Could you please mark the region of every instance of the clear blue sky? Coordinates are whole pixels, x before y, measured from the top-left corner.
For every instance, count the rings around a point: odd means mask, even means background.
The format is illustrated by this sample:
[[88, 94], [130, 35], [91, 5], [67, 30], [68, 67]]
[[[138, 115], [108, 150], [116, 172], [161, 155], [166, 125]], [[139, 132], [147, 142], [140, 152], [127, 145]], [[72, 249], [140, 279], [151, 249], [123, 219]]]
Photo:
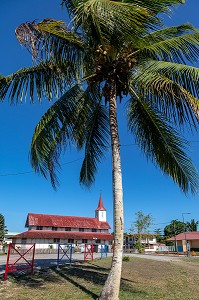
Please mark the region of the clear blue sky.
[[[26, 218], [28, 212], [64, 215], [72, 215], [93, 217], [99, 199], [100, 191], [102, 191], [102, 195], [107, 212], [109, 222], [112, 227], [112, 196], [111, 165], [111, 153], [107, 151], [107, 157], [99, 167], [95, 183], [90, 190], [81, 187], [78, 180], [81, 161], [82, 153], [78, 153], [73, 149], [62, 158], [63, 167], [60, 177], [61, 186], [58, 190], [54, 191], [50, 183], [40, 176], [32, 172], [28, 157], [32, 134], [35, 126], [49, 105], [46, 100], [40, 105], [36, 100], [34, 105], [30, 105], [27, 99], [27, 104], [14, 105], [10, 106], [7, 101], [0, 104], [0, 211], [5, 217], [7, 227], [9, 231], [23, 231]], [[124, 106], [120, 105], [119, 120], [121, 135], [121, 144], [126, 146], [121, 147], [123, 174], [125, 218], [125, 231], [129, 229], [131, 224], [135, 219], [135, 213], [140, 210], [147, 214], [151, 212], [155, 225], [151, 226], [151, 231], [158, 227], [162, 228], [173, 219], [182, 220], [181, 212], [189, 212], [192, 214], [185, 216], [186, 221], [194, 218], [199, 221], [199, 198], [188, 197], [184, 196], [168, 177], [162, 175], [161, 171], [154, 166], [144, 158], [137, 146], [133, 145], [134, 140], [127, 131]], [[18, 0], [0, 0], [0, 38], [1, 42], [0, 73], [6, 75], [16, 71], [20, 68], [31, 65], [31, 57], [27, 50], [19, 45], [15, 37], [15, 27], [26, 21], [39, 20], [49, 17], [67, 21], [66, 11], [60, 7], [60, 0]], [[174, 25], [190, 22], [199, 28], [199, 21], [198, 17], [199, 5], [198, 0], [187, 0], [186, 4], [174, 9], [173, 15], [165, 18], [166, 25]], [[196, 141], [190, 143], [190, 154], [197, 168], [199, 169], [199, 136], [188, 136], [189, 141]], [[24, 172], [31, 172], [26, 174], [10, 175]]]

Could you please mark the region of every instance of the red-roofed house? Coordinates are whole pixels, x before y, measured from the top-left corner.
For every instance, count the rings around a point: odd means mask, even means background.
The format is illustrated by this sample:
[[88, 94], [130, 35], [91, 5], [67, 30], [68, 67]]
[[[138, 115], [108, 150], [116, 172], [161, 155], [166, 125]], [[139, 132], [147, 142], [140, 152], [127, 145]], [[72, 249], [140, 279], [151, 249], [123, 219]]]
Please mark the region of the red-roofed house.
[[175, 245], [178, 247], [178, 251], [186, 252], [188, 250], [192, 250], [199, 249], [199, 232], [197, 231], [198, 232], [194, 231], [196, 232], [187, 232], [181, 233], [177, 235], [167, 239], [167, 241], [172, 241], [177, 244]]
[[24, 243], [36, 243], [36, 248], [49, 248], [50, 245], [57, 246], [55, 245], [59, 243], [63, 244], [70, 243], [74, 244], [77, 246], [84, 243], [96, 243], [109, 244], [113, 241], [113, 236], [109, 232], [110, 226], [106, 220], [106, 210], [104, 207], [101, 195], [100, 196], [98, 206], [95, 211], [95, 218], [86, 217], [68, 216], [63, 216], [42, 214], [38, 214], [30, 213], [28, 214], [25, 226], [28, 228], [28, 231], [18, 234], [13, 237], [13, 243], [19, 244]]

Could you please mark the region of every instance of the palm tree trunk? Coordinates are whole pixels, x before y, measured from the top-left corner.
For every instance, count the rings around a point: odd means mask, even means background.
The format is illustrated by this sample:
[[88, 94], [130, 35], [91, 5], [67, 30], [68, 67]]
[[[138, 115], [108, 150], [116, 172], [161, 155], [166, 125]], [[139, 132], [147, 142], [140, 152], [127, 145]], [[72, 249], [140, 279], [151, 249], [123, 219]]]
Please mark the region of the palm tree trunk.
[[118, 130], [117, 117], [116, 94], [116, 85], [113, 80], [111, 84], [111, 89], [109, 101], [110, 132], [111, 132], [112, 158], [112, 165], [113, 187], [114, 213], [114, 249], [111, 268], [110, 272], [104, 286], [101, 294], [98, 300], [119, 300], [119, 294], [121, 275], [122, 265], [123, 243], [123, 228], [124, 224], [123, 209], [123, 199], [122, 176], [121, 168], [120, 149], [119, 137]]

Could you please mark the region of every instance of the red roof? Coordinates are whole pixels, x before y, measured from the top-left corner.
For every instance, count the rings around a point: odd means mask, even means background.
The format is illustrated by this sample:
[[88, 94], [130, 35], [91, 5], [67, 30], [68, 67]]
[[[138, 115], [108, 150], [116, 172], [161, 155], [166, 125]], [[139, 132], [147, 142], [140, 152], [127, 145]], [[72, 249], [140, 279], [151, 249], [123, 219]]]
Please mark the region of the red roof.
[[13, 240], [19, 238], [39, 239], [59, 238], [62, 239], [87, 239], [92, 240], [97, 239], [104, 240], [108, 240], [110, 241], [114, 239], [113, 235], [112, 235], [109, 233], [89, 232], [72, 232], [64, 231], [36, 230], [30, 230], [16, 235], [12, 237]]
[[98, 204], [98, 208], [97, 206], [96, 211], [101, 210], [106, 211], [106, 208], [105, 210], [104, 205], [102, 200], [102, 196], [100, 195], [99, 203]]
[[110, 229], [108, 222], [101, 222], [96, 218], [83, 217], [71, 216], [59, 216], [55, 215], [39, 214], [29, 213], [27, 217], [26, 223], [25, 227], [34, 226], [57, 227], [63, 228], [61, 227], [81, 228], [106, 229]]
[[189, 240], [199, 240], [199, 232], [187, 232], [185, 233], [181, 233], [177, 235], [167, 239], [167, 241], [172, 241], [179, 240], [177, 241], [186, 240], [184, 239]]

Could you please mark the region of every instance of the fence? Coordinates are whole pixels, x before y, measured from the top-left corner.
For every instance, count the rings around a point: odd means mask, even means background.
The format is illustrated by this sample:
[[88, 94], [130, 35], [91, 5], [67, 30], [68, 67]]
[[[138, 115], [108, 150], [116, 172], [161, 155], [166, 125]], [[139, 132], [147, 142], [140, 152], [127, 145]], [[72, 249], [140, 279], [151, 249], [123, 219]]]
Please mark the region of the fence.
[[72, 260], [72, 253], [73, 249], [72, 244], [58, 244], [58, 251], [57, 266], [62, 263], [66, 263], [67, 262], [71, 264]]
[[7, 278], [7, 274], [10, 273], [21, 271], [30, 271], [31, 275], [33, 272], [34, 261], [35, 249], [35, 244], [25, 244], [17, 245], [10, 243], [8, 247], [7, 261], [4, 276], [4, 282]]
[[84, 262], [89, 260], [93, 260], [94, 248], [94, 244], [85, 244], [84, 251]]

